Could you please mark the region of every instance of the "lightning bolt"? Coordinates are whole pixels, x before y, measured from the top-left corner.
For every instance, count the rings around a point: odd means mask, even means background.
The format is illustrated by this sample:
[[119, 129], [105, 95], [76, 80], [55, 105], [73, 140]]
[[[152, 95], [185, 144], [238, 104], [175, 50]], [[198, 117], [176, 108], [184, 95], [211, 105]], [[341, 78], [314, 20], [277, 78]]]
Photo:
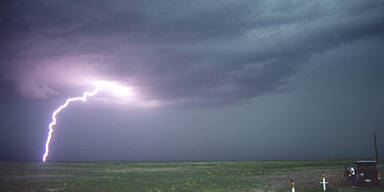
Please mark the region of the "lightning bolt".
[[54, 131], [54, 126], [55, 126], [57, 122], [57, 118], [56, 117], [61, 111], [69, 106], [72, 102], [81, 101], [85, 102], [89, 96], [90, 97], [91, 97], [97, 94], [102, 88], [103, 87], [99, 87], [94, 90], [95, 91], [89, 92], [84, 92], [82, 97], [75, 97], [67, 99], [65, 103], [57, 108], [52, 114], [52, 120], [49, 125], [49, 129], [48, 134], [45, 145], [45, 152], [42, 157], [42, 161], [45, 163], [49, 154], [49, 148], [50, 142], [52, 138], [52, 135]]

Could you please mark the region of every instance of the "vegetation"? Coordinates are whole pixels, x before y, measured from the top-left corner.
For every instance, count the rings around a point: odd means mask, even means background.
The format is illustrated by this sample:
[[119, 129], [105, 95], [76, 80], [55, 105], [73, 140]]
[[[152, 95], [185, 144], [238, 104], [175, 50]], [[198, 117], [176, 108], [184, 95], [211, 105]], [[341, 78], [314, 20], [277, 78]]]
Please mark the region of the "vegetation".
[[[343, 179], [344, 165], [351, 161], [269, 161], [267, 162], [66, 162], [62, 163], [56, 162], [49, 162], [45, 164], [34, 162], [0, 162], [0, 191], [42, 191], [53, 192], [68, 191], [81, 192], [90, 191], [94, 192], [137, 191], [162, 192], [169, 191], [204, 191], [208, 192], [229, 191], [289, 191], [290, 177], [294, 178], [297, 191], [321, 191], [320, 179], [321, 171], [325, 171], [329, 182], [329, 189], [333, 191], [350, 191], [351, 187]], [[384, 189], [377, 187], [370, 187], [359, 190], [379, 191]]]

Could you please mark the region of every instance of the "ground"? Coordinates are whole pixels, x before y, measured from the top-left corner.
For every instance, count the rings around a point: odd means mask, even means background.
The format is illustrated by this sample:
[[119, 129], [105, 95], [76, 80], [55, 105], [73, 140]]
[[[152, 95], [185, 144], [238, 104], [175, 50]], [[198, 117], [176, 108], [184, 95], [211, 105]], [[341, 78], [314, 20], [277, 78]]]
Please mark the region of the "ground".
[[224, 191], [247, 192], [270, 191], [290, 191], [290, 178], [294, 179], [297, 192], [304, 191], [322, 191], [321, 181], [321, 172], [324, 171], [329, 183], [328, 187], [329, 191], [384, 191], [384, 187], [351, 187], [343, 178], [344, 165], [352, 161], [336, 160], [338, 161], [277, 161], [255, 162], [62, 162], [49, 162], [44, 164], [37, 162], [0, 162], [0, 191], [44, 192], [58, 192], [65, 191], [84, 192], [88, 191], [93, 192], [141, 191], [156, 192], [181, 191], [198, 191], [215, 192]]

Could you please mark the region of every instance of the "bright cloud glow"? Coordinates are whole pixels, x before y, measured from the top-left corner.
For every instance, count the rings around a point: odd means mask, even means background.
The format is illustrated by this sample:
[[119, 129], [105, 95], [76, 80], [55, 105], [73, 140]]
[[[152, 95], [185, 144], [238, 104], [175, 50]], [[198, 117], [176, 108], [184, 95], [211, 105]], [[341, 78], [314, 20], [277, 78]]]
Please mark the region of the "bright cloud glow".
[[115, 95], [116, 96], [121, 97], [125, 97], [128, 99], [133, 99], [135, 96], [133, 88], [128, 86], [121, 85], [115, 82], [109, 81], [96, 81], [92, 83], [98, 88], [109, 91]]

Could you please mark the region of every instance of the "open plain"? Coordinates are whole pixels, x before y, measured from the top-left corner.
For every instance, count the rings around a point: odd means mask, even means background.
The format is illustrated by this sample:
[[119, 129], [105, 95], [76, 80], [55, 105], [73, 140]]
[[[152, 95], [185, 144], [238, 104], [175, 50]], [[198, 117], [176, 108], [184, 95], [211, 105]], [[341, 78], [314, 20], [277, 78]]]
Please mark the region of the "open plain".
[[328, 191], [383, 191], [384, 187], [351, 187], [344, 178], [344, 165], [353, 161], [337, 160], [335, 161], [275, 161], [253, 162], [49, 162], [44, 164], [37, 162], [0, 162], [0, 191], [51, 192], [72, 191], [79, 192], [90, 191], [94, 192], [143, 191], [157, 192], [180, 191], [205, 191], [210, 192], [229, 191], [246, 192], [269, 191], [290, 191], [290, 178], [295, 180], [296, 191], [322, 191], [321, 181], [321, 172], [325, 171], [328, 182]]

